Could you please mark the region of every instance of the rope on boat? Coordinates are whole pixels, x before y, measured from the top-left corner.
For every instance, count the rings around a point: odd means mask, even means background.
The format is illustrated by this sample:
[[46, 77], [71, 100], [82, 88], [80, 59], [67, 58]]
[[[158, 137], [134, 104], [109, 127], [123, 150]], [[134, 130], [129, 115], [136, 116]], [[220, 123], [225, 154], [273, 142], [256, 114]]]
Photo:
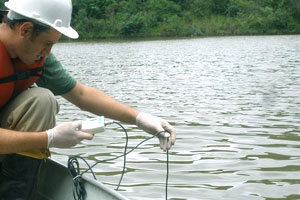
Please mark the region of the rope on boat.
[[[82, 176], [89, 171], [92, 173], [94, 179], [97, 180], [95, 173], [94, 173], [92, 168], [96, 166], [97, 164], [114, 160], [124, 157], [122, 173], [118, 184], [116, 190], [118, 190], [120, 186], [125, 172], [126, 166], [126, 155], [127, 155], [132, 152], [145, 142], [167, 131], [163, 131], [159, 132], [151, 137], [146, 138], [129, 151], [127, 151], [128, 147], [128, 134], [125, 128], [119, 123], [114, 121], [109, 124], [116, 124], [120, 126], [123, 130], [126, 135], [126, 141], [123, 154], [115, 157], [95, 162], [94, 164], [90, 166], [88, 162], [83, 158], [78, 156], [70, 157], [69, 156], [68, 163], [68, 170], [70, 174], [73, 178], [73, 194], [74, 200], [84, 200], [86, 196], [86, 191], [82, 182]], [[167, 200], [168, 198], [168, 190], [169, 168], [169, 152], [168, 150], [166, 151], [167, 157], [167, 171], [166, 175], [165, 192], [165, 199]], [[80, 173], [80, 169], [78, 159], [80, 159], [84, 161], [87, 166], [87, 169]]]

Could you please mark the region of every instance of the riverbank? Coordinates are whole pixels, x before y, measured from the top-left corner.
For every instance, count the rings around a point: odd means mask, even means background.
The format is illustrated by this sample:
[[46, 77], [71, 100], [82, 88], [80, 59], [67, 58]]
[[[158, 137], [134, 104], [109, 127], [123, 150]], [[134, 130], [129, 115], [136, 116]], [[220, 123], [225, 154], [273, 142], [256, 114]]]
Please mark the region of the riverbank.
[[[88, 1], [73, 1], [72, 27], [79, 32], [80, 40], [95, 39], [134, 38], [173, 37], [223, 36], [242, 35], [268, 35], [291, 34], [300, 34], [300, 0], [261, 1], [253, 0], [190, 0], [186, 1], [178, 0], [139, 0], [117, 1], [90, 0]], [[4, 9], [3, 3], [7, 0], [0, 0], [0, 9]]]
[[276, 36], [295, 36], [300, 35], [300, 33], [298, 34], [255, 34], [227, 35], [217, 35], [197, 36], [161, 36], [141, 37], [143, 36], [137, 37], [132, 36], [130, 37], [110, 37], [104, 38], [106, 37], [100, 38], [92, 38], [86, 39], [88, 38], [82, 38], [80, 35], [78, 39], [74, 40], [63, 36], [62, 37], [59, 41], [61, 43], [78, 42], [78, 43], [82, 42], [86, 42], [90, 43], [94, 42], [111, 43], [133, 42], [137, 42], [142, 41], [140, 42], [151, 41], [160, 41], [165, 40], [163, 41], [174, 40], [180, 40], [193, 39], [204, 38], [202, 39], [208, 38], [229, 37], [245, 37], [249, 36], [258, 37], [263, 36], [261, 37], [266, 37], [271, 36], [269, 37]]
[[292, 0], [271, 2], [263, 1], [244, 1], [246, 0], [214, 2], [214, 0], [180, 1], [161, 0], [137, 1], [122, 1], [112, 4], [96, 4], [96, 0], [92, 0], [91, 2], [81, 3], [74, 1], [73, 25], [83, 39], [127, 38], [169, 37], [213, 36], [252, 35], [267, 35], [290, 34], [300, 34], [300, 2]]
[[115, 27], [114, 31], [111, 28], [110, 22], [90, 22], [85, 25], [75, 25], [80, 35], [80, 39], [100, 39], [133, 38], [151, 38], [162, 37], [166, 38], [171, 37], [177, 37], [220, 36], [249, 35], [277, 35], [296, 34], [300, 34], [300, 24], [296, 23], [289, 23], [284, 25], [285, 28], [280, 29], [276, 28], [265, 22], [259, 20], [255, 21], [248, 19], [244, 19], [220, 16], [212, 16], [205, 19], [190, 21], [192, 22], [187, 23], [182, 19], [178, 19], [178, 21], [173, 23], [163, 23], [151, 28], [143, 27], [137, 31], [130, 30], [134, 25], [128, 25], [126, 34], [123, 26]]

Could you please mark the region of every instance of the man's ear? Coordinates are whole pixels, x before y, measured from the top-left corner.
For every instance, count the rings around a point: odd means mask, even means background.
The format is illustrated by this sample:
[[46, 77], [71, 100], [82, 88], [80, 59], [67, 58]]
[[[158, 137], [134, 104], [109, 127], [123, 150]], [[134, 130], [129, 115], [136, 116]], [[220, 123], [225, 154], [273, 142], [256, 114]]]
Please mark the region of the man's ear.
[[31, 22], [25, 22], [21, 24], [19, 28], [19, 29], [21, 36], [26, 37], [31, 37], [34, 27], [33, 23]]

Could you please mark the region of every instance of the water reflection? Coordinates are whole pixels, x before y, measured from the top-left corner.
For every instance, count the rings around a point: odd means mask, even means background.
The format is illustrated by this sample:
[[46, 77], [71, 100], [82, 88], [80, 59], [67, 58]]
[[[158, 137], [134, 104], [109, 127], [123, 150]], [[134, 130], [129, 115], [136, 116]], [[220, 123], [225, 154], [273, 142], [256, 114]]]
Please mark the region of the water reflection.
[[[101, 89], [120, 101], [139, 109], [167, 119], [176, 129], [178, 133], [177, 143], [170, 152], [169, 198], [194, 200], [203, 199], [249, 199], [253, 200], [268, 199], [300, 199], [300, 132], [299, 128], [300, 116], [300, 77], [299, 36], [262, 36], [258, 37], [227, 37], [157, 41], [117, 42], [61, 43], [54, 48], [54, 52], [68, 69], [79, 81]], [[160, 151], [156, 140], [151, 140], [128, 156], [127, 170], [121, 188], [121, 193], [132, 199], [163, 199], [166, 170], [166, 155]], [[79, 155], [88, 159], [91, 163], [122, 154], [126, 136], [116, 127], [109, 127], [105, 133], [97, 134], [93, 141], [88, 141], [71, 149], [53, 149], [53, 157], [65, 163], [67, 155]], [[99, 180], [113, 188], [117, 185], [122, 169], [122, 159], [96, 165], [95, 171]], [[58, 121], [75, 120], [93, 116], [77, 109], [59, 98], [62, 105]], [[129, 141], [131, 149], [138, 144], [146, 135], [132, 125], [126, 125], [130, 136]]]

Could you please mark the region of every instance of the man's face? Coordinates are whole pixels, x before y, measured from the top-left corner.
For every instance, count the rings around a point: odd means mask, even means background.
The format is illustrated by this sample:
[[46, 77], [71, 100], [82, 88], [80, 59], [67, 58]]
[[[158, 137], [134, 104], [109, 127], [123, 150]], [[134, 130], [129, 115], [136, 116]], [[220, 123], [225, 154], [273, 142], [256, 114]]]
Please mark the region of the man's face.
[[51, 51], [52, 46], [56, 43], [57, 43], [61, 35], [59, 32], [52, 28], [50, 28], [47, 32], [43, 32], [38, 35], [39, 36], [33, 37], [32, 38], [32, 34], [25, 34], [20, 41], [20, 44], [18, 48], [18, 55], [19, 59], [23, 61], [26, 64], [32, 64], [35, 62], [40, 60], [42, 56], [44, 56], [48, 55]]

